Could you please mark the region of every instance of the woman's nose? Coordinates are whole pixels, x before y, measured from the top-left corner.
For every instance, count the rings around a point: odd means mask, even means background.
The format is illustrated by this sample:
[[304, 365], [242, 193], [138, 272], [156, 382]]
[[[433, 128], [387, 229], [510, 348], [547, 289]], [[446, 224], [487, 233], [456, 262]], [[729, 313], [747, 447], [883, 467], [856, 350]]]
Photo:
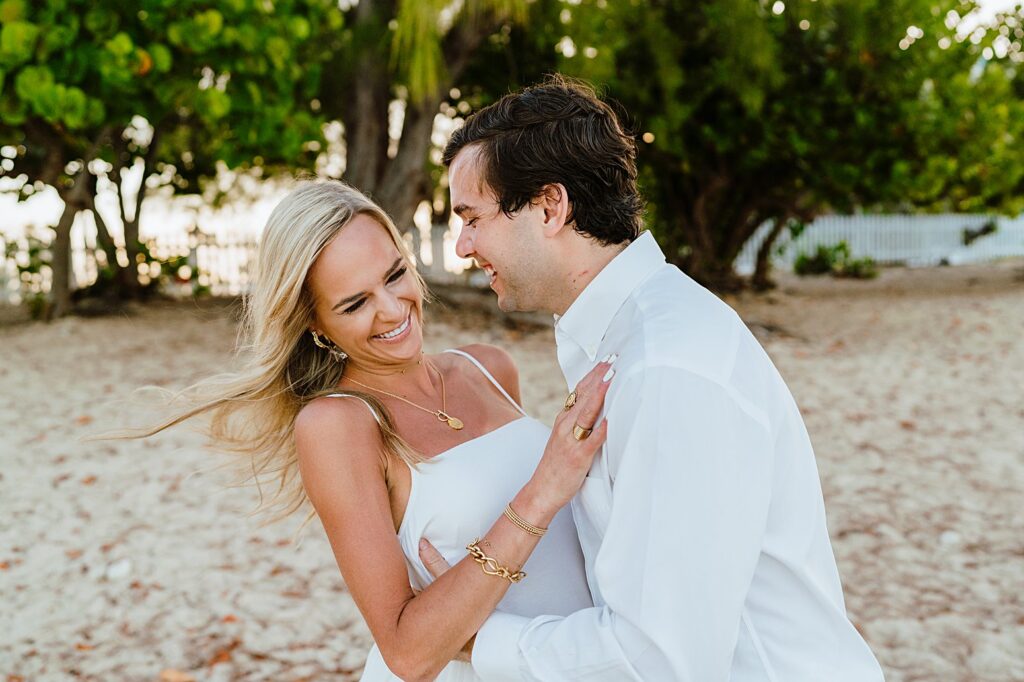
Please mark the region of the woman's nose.
[[399, 297], [387, 290], [381, 301], [380, 311], [383, 317], [390, 321], [395, 321], [403, 315], [405, 311], [405, 307]]
[[455, 245], [455, 250], [457, 255], [462, 258], [470, 258], [474, 252], [473, 235], [472, 237], [473, 229], [463, 225], [461, 229]]

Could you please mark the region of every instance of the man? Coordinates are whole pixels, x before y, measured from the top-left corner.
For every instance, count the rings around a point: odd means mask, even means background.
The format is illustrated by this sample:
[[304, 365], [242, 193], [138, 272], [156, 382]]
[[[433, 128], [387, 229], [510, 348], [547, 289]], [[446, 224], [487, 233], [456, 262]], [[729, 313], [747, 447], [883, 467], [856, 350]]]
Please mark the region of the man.
[[445, 149], [453, 209], [465, 222], [456, 247], [461, 256], [474, 258], [488, 274], [502, 310], [542, 310], [554, 313], [558, 360], [568, 386], [575, 386], [599, 358], [616, 352], [616, 378], [605, 401], [608, 439], [572, 504], [595, 607], [566, 617], [526, 618], [496, 611], [477, 633], [471, 659], [476, 672], [485, 680], [527, 680], [861, 681], [882, 679], [878, 663], [846, 615], [840, 581], [827, 532], [822, 496], [812, 449], [797, 406], [772, 363], [735, 312], [668, 263], [650, 233], [641, 231], [642, 203], [636, 187], [635, 145], [608, 105], [579, 83], [557, 78], [507, 97], [471, 116]]

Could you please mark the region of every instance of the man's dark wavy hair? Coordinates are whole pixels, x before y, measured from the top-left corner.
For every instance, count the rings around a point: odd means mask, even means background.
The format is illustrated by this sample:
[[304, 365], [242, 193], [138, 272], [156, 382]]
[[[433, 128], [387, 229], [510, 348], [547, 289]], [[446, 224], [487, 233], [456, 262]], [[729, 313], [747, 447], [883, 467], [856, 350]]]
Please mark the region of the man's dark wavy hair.
[[510, 217], [540, 196], [545, 186], [559, 182], [566, 188], [570, 204], [568, 220], [577, 232], [591, 237], [604, 245], [628, 243], [635, 239], [642, 229], [643, 202], [637, 189], [636, 146], [634, 139], [622, 126], [614, 110], [599, 98], [589, 85], [562, 76], [553, 76], [539, 84], [506, 96], [469, 117], [464, 126], [455, 131], [444, 151], [443, 162], [448, 167], [463, 148], [479, 145], [484, 179], [496, 195], [501, 210]]

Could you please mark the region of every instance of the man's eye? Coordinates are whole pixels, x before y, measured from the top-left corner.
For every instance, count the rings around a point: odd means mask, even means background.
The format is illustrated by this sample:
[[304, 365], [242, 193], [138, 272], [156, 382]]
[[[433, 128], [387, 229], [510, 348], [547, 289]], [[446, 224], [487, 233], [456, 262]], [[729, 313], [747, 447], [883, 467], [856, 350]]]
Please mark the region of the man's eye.
[[387, 281], [389, 283], [393, 283], [399, 280], [407, 271], [407, 267], [402, 267], [390, 276]]
[[364, 305], [365, 299], [363, 299], [358, 301], [349, 307], [343, 310], [345, 314], [354, 312]]

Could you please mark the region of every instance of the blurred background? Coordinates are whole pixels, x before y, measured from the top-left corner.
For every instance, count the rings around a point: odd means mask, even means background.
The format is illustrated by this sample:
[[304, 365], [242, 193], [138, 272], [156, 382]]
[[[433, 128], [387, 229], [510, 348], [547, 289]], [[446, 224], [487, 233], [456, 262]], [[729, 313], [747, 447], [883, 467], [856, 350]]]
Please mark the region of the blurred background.
[[316, 522], [292, 543], [299, 519], [265, 527], [245, 515], [258, 499], [254, 490], [229, 488], [199, 436], [184, 429], [139, 443], [81, 443], [81, 435], [123, 424], [134, 413], [133, 389], [146, 384], [178, 388], [231, 364], [239, 296], [246, 293], [262, 225], [298, 176], [340, 178], [367, 192], [395, 218], [439, 300], [429, 310], [428, 350], [481, 341], [506, 347], [520, 364], [526, 408], [550, 422], [564, 393], [548, 320], [498, 313], [480, 272], [453, 252], [460, 221], [451, 217], [441, 148], [468, 114], [555, 71], [583, 78], [616, 103], [637, 141], [647, 223], [671, 261], [732, 303], [765, 345], [800, 403], [817, 450], [832, 535], [852, 618], [878, 655], [890, 680], [1024, 680], [1024, 523], [1018, 510], [1024, 485], [1024, 5], [1008, 0], [184, 0], [0, 0], [0, 594], [0, 675], [9, 680], [263, 680], [357, 679], [370, 640]]

